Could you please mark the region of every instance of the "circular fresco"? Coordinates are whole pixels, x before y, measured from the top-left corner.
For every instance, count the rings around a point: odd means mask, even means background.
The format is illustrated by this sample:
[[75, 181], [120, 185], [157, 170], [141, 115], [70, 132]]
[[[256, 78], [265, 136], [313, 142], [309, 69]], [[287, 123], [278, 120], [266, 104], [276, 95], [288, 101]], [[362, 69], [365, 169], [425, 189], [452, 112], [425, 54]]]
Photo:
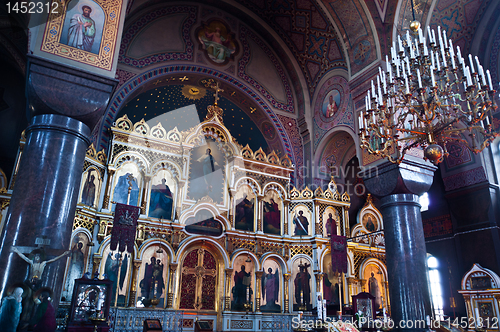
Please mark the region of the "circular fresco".
[[338, 89], [333, 89], [326, 95], [323, 101], [322, 107], [322, 111], [323, 115], [327, 118], [331, 118], [335, 116], [337, 113], [340, 107], [341, 99], [341, 94]]

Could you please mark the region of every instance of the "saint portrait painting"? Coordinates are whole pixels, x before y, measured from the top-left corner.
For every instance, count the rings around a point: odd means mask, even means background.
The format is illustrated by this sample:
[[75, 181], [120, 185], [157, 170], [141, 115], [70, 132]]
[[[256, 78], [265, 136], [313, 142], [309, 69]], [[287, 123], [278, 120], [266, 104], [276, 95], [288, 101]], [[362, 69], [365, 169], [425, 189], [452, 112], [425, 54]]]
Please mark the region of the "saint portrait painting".
[[330, 238], [331, 234], [336, 235], [342, 235], [339, 230], [340, 226], [339, 224], [340, 218], [338, 210], [332, 207], [327, 207], [324, 212], [323, 215], [323, 220], [324, 236]]
[[235, 200], [234, 223], [236, 229], [247, 231], [254, 231], [254, 210], [256, 199], [256, 195], [248, 185], [244, 185], [239, 188], [235, 196]]
[[326, 118], [330, 118], [336, 115], [340, 106], [341, 98], [340, 92], [338, 90], [334, 89], [328, 93], [325, 98], [323, 102], [322, 109], [323, 114]]
[[274, 259], [268, 259], [264, 262], [263, 267], [264, 272], [261, 281], [261, 305], [260, 309], [264, 312], [281, 312], [280, 297], [281, 299], [280, 283], [281, 269], [279, 265]]
[[100, 181], [100, 176], [98, 172], [95, 168], [90, 168], [85, 174], [83, 178], [81, 187], [82, 189], [80, 202], [85, 205], [90, 206], [88, 207], [93, 207], [97, 205], [97, 199], [99, 196], [99, 190], [101, 186]]
[[149, 216], [155, 218], [161, 218], [164, 220], [172, 220], [173, 214], [174, 198], [174, 194], [176, 191], [176, 184], [172, 177], [171, 173], [165, 170], [161, 170], [151, 179], [151, 188], [149, 204]]
[[226, 162], [223, 152], [219, 148], [216, 142], [210, 138], [206, 138], [206, 143], [193, 149], [191, 153], [189, 180], [188, 194], [190, 199], [198, 200], [206, 196], [210, 197], [214, 202], [218, 203], [222, 202], [225, 182], [225, 174], [224, 170]]
[[99, 54], [101, 44], [102, 34], [104, 26], [105, 16], [103, 9], [95, 2], [91, 0], [71, 0], [68, 4], [63, 26], [63, 31], [61, 35], [60, 43], [88, 52]]
[[[113, 191], [112, 202], [126, 204], [135, 206], [139, 206], [139, 201], [140, 185], [142, 178], [140, 173], [136, 165], [132, 163], [127, 163], [120, 168], [116, 173], [114, 179], [114, 183], [115, 183]], [[114, 212], [115, 205], [117, 204], [113, 204], [112, 209]]]
[[279, 235], [281, 234], [281, 211], [282, 201], [276, 191], [270, 189], [265, 195], [263, 201], [263, 229], [264, 233]]
[[163, 248], [161, 252], [158, 252], [159, 247], [156, 245], [152, 245], [145, 249], [142, 256], [142, 261], [138, 277], [138, 297], [137, 301], [138, 305], [148, 306], [148, 301], [155, 297], [160, 300], [158, 306], [163, 307], [165, 303], [168, 265], [168, 258]]
[[66, 301], [71, 301], [75, 279], [81, 278], [85, 272], [86, 268], [88, 252], [89, 247], [88, 246], [89, 240], [87, 235], [83, 232], [79, 232], [74, 236], [72, 241], [65, 280], [63, 288], [61, 295], [61, 298], [65, 298]]
[[362, 223], [365, 229], [369, 232], [374, 232], [378, 230], [378, 223], [376, 218], [373, 214], [369, 213], [367, 213], [363, 216], [362, 221]]
[[118, 289], [118, 305], [125, 305], [128, 292], [128, 287], [130, 275], [130, 258], [128, 253], [122, 253], [122, 262], [120, 267], [119, 257], [120, 253], [111, 251], [108, 245], [104, 251], [100, 266], [101, 276], [105, 274], [107, 278], [104, 278], [112, 281], [111, 302], [113, 306], [115, 302], [116, 292]]
[[239, 255], [234, 261], [233, 265], [234, 269], [232, 284], [233, 286], [231, 290], [231, 310], [239, 311], [244, 310], [244, 304], [247, 303], [253, 302], [253, 284], [254, 264], [252, 260], [246, 255]]
[[306, 236], [311, 234], [311, 220], [312, 222], [311, 214], [307, 207], [303, 205], [295, 207], [292, 213], [293, 233], [294, 236]]
[[294, 261], [292, 265], [293, 294], [294, 311], [298, 311], [298, 309], [301, 304], [305, 306], [310, 310], [311, 308], [311, 292], [312, 288], [311, 263], [308, 259], [300, 258]]
[[203, 48], [211, 60], [216, 63], [224, 63], [231, 55], [235, 53], [237, 46], [233, 38], [233, 34], [228, 33], [228, 28], [222, 21], [214, 20], [209, 25], [205, 25], [199, 29], [198, 38]]

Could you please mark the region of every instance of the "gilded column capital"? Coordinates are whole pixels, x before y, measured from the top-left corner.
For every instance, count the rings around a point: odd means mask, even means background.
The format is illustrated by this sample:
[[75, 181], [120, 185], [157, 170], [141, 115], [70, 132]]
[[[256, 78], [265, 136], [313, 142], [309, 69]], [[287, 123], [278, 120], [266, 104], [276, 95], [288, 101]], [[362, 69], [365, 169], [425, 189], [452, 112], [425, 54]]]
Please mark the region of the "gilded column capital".
[[260, 279], [261, 279], [263, 275], [263, 271], [256, 271], [255, 273], [257, 278]]
[[169, 266], [169, 268], [172, 273], [175, 272], [178, 266], [178, 263], [170, 263]]
[[283, 275], [286, 282], [289, 281], [290, 277], [291, 277], [291, 273], [287, 273], [283, 274]]

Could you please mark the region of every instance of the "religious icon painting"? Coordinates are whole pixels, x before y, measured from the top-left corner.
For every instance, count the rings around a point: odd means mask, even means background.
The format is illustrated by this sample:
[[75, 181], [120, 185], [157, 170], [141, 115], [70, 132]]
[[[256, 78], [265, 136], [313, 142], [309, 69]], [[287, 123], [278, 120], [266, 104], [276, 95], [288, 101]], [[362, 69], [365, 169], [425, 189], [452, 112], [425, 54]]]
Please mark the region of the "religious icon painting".
[[242, 254], [234, 259], [233, 266], [234, 271], [233, 275], [231, 293], [231, 310], [238, 311], [252, 311], [247, 309], [249, 305], [253, 305], [253, 291], [254, 293], [253, 277], [255, 269], [253, 260], [247, 255]]
[[206, 144], [196, 147], [191, 151], [188, 191], [189, 199], [199, 200], [205, 197], [209, 197], [214, 203], [222, 203], [225, 186], [225, 167], [226, 163], [223, 151], [219, 147], [216, 141], [210, 138], [205, 139]]
[[307, 236], [312, 234], [313, 225], [314, 221], [312, 218], [311, 213], [308, 208], [304, 205], [297, 205], [293, 210], [291, 216], [292, 222], [293, 236]]
[[160, 308], [165, 306], [167, 297], [168, 259], [165, 249], [163, 249], [158, 245], [153, 244], [144, 250], [137, 280], [137, 292], [138, 296], [136, 301], [138, 307], [149, 307], [151, 304], [151, 300], [155, 298], [159, 300], [158, 307]]
[[280, 301], [281, 298], [280, 277], [282, 274], [282, 269], [279, 264], [275, 260], [271, 259], [267, 259], [263, 265], [263, 269], [264, 273], [261, 279], [261, 305], [260, 309], [264, 312], [281, 312], [281, 308]]
[[149, 217], [160, 218], [163, 220], [173, 220], [173, 211], [175, 202], [174, 198], [176, 190], [176, 183], [169, 171], [161, 170], [151, 179], [150, 189], [149, 209], [148, 211]]
[[61, 301], [71, 301], [75, 279], [82, 278], [86, 271], [88, 254], [89, 250], [89, 239], [87, 235], [83, 232], [77, 232], [73, 237], [70, 248], [70, 253], [69, 258], [67, 261], [67, 266], [65, 280], [61, 294]]
[[364, 214], [362, 219], [362, 223], [367, 232], [371, 233], [372, 232], [378, 231], [378, 222], [376, 216], [371, 213], [367, 213], [365, 214]]
[[89, 168], [84, 174], [82, 178], [81, 190], [80, 203], [81, 203], [90, 207], [94, 207], [97, 206], [101, 184], [100, 173], [94, 168]]
[[331, 234], [338, 235], [342, 235], [340, 231], [340, 216], [338, 210], [333, 207], [329, 206], [324, 211], [322, 220], [323, 222], [323, 235], [326, 237], [330, 237]]
[[256, 203], [257, 201], [256, 196], [251, 187], [247, 185], [242, 185], [238, 190], [234, 198], [235, 205], [234, 210], [234, 224], [236, 229], [246, 231], [254, 231], [255, 209]]
[[[109, 245], [107, 245], [103, 252], [103, 254], [100, 266], [100, 272], [101, 278], [107, 279], [112, 281], [111, 304], [114, 305], [117, 299], [117, 305], [125, 306], [126, 302], [128, 294], [130, 274], [131, 274], [131, 261], [130, 254], [126, 252], [121, 254], [117, 251], [111, 251]], [[116, 293], [118, 289], [118, 298], [116, 298]], [[120, 256], [121, 258], [121, 267], [120, 264]]]
[[292, 267], [293, 295], [293, 311], [306, 311], [299, 308], [304, 307], [308, 310], [312, 309], [311, 303], [312, 279], [311, 262], [305, 258], [299, 257], [293, 262]]
[[337, 89], [333, 89], [326, 95], [322, 105], [322, 111], [323, 115], [327, 118], [331, 118], [335, 116], [337, 114], [339, 107], [340, 109], [341, 98], [341, 94]]
[[282, 201], [278, 193], [273, 190], [268, 190], [263, 199], [263, 229], [264, 233], [279, 235], [281, 234], [281, 221]]
[[185, 228], [186, 232], [193, 234], [198, 234], [210, 236], [221, 236], [223, 229], [223, 227], [220, 221], [216, 220], [212, 213], [207, 210], [200, 210], [196, 212], [195, 217], [191, 217], [186, 220], [186, 226]]
[[333, 271], [332, 267], [331, 254], [329, 253], [324, 256], [323, 263], [323, 298], [326, 300], [327, 304], [339, 305], [340, 301], [339, 290], [339, 275], [337, 272]]
[[[133, 163], [126, 163], [116, 171], [114, 178], [114, 182], [113, 193], [111, 201], [115, 203], [119, 203], [126, 204], [134, 206], [140, 206], [139, 200], [140, 196], [140, 188], [142, 181], [142, 177], [139, 171], [137, 166]], [[115, 205], [117, 204], [113, 204], [112, 209], [114, 212]]]
[[233, 59], [238, 50], [238, 45], [235, 40], [234, 33], [231, 33], [227, 24], [219, 20], [213, 20], [207, 24], [203, 24], [196, 32], [201, 48], [205, 51], [208, 58], [215, 63], [220, 64], [224, 64], [228, 62], [230, 58]]
[[380, 267], [375, 264], [368, 264], [364, 267], [363, 274], [363, 279], [367, 281], [368, 289], [369, 293], [375, 297], [375, 309], [380, 309], [383, 305], [383, 295], [384, 275]]
[[105, 14], [103, 8], [93, 0], [73, 0], [68, 3], [68, 5], [63, 25], [63, 31], [60, 36], [60, 43], [77, 49], [96, 54], [99, 54], [105, 20]]

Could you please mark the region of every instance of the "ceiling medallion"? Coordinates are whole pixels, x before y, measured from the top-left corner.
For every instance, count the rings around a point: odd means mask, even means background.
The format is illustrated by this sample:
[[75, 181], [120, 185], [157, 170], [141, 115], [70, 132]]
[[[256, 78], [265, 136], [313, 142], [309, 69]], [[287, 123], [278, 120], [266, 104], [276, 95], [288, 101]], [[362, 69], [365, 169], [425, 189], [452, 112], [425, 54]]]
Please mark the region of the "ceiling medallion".
[[206, 94], [206, 89], [203, 88], [190, 85], [184, 85], [182, 89], [182, 93], [186, 98], [194, 100], [202, 99]]

